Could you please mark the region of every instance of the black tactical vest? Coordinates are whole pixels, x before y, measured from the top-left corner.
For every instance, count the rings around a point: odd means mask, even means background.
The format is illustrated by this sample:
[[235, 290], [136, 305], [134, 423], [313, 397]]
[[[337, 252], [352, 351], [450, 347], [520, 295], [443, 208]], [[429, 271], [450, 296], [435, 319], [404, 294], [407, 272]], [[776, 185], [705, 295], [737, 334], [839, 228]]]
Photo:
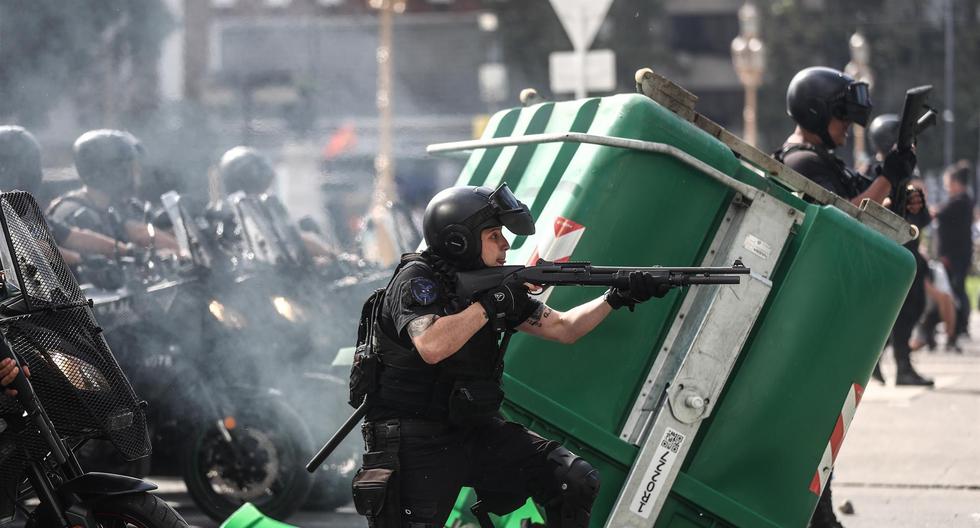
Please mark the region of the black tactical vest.
[[[381, 366], [377, 391], [369, 399], [370, 405], [393, 411], [400, 418], [417, 418], [451, 422], [462, 425], [468, 425], [497, 414], [503, 395], [500, 386], [506, 340], [500, 342], [500, 336], [485, 325], [455, 354], [434, 365], [427, 364], [416, 350], [390, 335], [379, 322], [379, 338]], [[412, 266], [430, 266], [418, 256], [408, 256], [412, 261], [400, 267], [396, 274]], [[462, 310], [447, 302], [446, 316]]]
[[785, 157], [793, 152], [802, 151], [814, 152], [826, 166], [837, 172], [839, 181], [847, 194], [841, 196], [849, 199], [859, 195], [869, 187], [872, 180], [861, 174], [847, 167], [845, 163], [839, 158], [822, 146], [806, 143], [784, 144], [780, 149], [773, 153], [773, 157], [779, 161], [785, 164]]

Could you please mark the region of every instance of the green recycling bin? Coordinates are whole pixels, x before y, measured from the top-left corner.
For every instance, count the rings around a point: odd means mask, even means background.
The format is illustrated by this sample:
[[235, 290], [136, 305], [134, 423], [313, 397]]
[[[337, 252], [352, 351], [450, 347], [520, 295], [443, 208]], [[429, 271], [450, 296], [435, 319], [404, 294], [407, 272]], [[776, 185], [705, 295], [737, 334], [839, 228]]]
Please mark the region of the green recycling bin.
[[[805, 526], [829, 475], [836, 452], [915, 273], [913, 256], [896, 241], [869, 227], [872, 209], [857, 213], [799, 199], [786, 185], [739, 159], [728, 145], [644, 95], [626, 94], [505, 110], [493, 116], [481, 140], [430, 146], [430, 152], [471, 151], [457, 184], [494, 186], [506, 181], [537, 218], [536, 235], [514, 238], [507, 264], [532, 264], [540, 258], [630, 266], [728, 266], [738, 257], [754, 272], [739, 285], [705, 286], [673, 292], [663, 299], [614, 313], [592, 333], [570, 346], [553, 343], [516, 333], [506, 356], [504, 413], [548, 438], [559, 440], [599, 469], [602, 483], [590, 526]], [[546, 292], [548, 304], [562, 311], [602, 294], [600, 289], [567, 286]], [[457, 511], [452, 519], [467, 519], [466, 511]]]

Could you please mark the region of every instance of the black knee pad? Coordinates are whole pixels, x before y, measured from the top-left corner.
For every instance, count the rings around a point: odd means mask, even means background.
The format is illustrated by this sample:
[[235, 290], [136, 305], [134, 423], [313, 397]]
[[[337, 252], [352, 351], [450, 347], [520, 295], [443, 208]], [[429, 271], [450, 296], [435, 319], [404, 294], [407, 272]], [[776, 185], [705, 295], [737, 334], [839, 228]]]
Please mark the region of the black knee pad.
[[[563, 447], [559, 446], [548, 455], [548, 461], [555, 466], [553, 474], [561, 490], [559, 497], [560, 504], [553, 503], [547, 506], [549, 517], [548, 526], [567, 528], [568, 527], [584, 527], [588, 526], [592, 505], [598, 494], [600, 486], [600, 478], [597, 470], [586, 461]], [[556, 521], [555, 516], [560, 516], [560, 521]]]

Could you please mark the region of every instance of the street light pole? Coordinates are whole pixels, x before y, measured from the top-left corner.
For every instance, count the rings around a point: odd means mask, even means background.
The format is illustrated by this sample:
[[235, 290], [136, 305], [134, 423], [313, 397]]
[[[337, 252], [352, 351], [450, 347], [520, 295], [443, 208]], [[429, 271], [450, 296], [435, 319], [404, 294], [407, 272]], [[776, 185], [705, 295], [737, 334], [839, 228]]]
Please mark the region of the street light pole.
[[399, 257], [393, 234], [392, 217], [389, 213], [391, 202], [396, 196], [394, 176], [392, 92], [391, 88], [393, 51], [392, 53], [394, 15], [405, 11], [405, 0], [370, 0], [370, 6], [379, 10], [379, 41], [376, 53], [378, 72], [376, 103], [379, 115], [379, 126], [378, 130], [379, 144], [374, 163], [376, 179], [371, 207], [368, 215], [375, 234], [374, 247], [364, 248], [367, 257], [384, 265], [390, 265], [396, 263]]
[[381, 0], [379, 27], [379, 43], [376, 53], [378, 72], [376, 99], [376, 106], [379, 113], [379, 148], [375, 160], [376, 179], [375, 197], [378, 202], [383, 203], [389, 200], [394, 194], [392, 147], [392, 107], [391, 94], [393, 17], [396, 0]]
[[[855, 32], [849, 39], [849, 44], [851, 60], [845, 67], [845, 72], [857, 81], [867, 83], [869, 91], [873, 88], [873, 76], [870, 66], [870, 48], [864, 36], [859, 32]], [[865, 128], [854, 123], [853, 132], [854, 141], [853, 150], [854, 163], [857, 168], [868, 164], [869, 158], [866, 152], [865, 139]]]
[[746, 142], [754, 146], [758, 144], [757, 121], [757, 92], [762, 80], [765, 69], [765, 47], [759, 36], [759, 17], [757, 8], [750, 2], [746, 2], [738, 11], [740, 34], [733, 39], [731, 47], [733, 66], [744, 89], [743, 126], [743, 135]]
[[944, 124], [944, 142], [943, 155], [944, 167], [950, 166], [954, 160], [954, 132], [955, 82], [954, 57], [955, 51], [954, 28], [954, 0], [945, 0], [944, 5], [944, 89], [945, 109], [942, 116]]

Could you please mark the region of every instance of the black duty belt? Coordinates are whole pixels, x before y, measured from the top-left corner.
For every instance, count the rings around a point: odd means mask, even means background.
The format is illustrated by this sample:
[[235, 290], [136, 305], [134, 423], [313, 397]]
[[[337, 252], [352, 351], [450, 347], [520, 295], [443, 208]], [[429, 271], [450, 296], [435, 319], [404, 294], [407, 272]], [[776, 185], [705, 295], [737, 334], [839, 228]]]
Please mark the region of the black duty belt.
[[450, 432], [451, 427], [448, 423], [434, 421], [413, 419], [397, 419], [371, 422], [372, 431], [376, 437], [381, 438], [392, 436], [394, 434], [401, 437], [408, 436], [431, 436], [444, 434]]
[[448, 423], [413, 419], [391, 419], [366, 422], [362, 425], [362, 431], [369, 450], [383, 450], [397, 452], [402, 437], [436, 436], [448, 433], [453, 429]]

